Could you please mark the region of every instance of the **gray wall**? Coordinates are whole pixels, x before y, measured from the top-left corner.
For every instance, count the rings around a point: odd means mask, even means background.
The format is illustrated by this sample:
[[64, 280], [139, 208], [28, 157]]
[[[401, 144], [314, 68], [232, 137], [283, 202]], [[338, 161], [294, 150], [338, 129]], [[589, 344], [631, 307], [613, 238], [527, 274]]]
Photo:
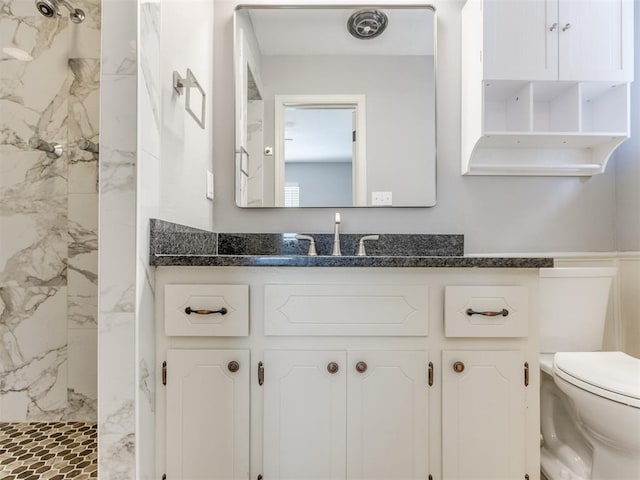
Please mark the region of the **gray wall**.
[[617, 150], [612, 159], [612, 164], [615, 169], [616, 175], [616, 231], [617, 251], [638, 251], [640, 247], [640, 114], [640, 47], [638, 47], [640, 38], [640, 5], [636, 0], [634, 13], [635, 21], [634, 31], [635, 35], [635, 81], [631, 86], [631, 138]]
[[[262, 74], [265, 98], [265, 143], [274, 145], [274, 94], [344, 94], [365, 95], [366, 123], [367, 202], [371, 204], [371, 191], [392, 191], [394, 205], [430, 205], [432, 197], [435, 147], [433, 143], [434, 135], [433, 108], [433, 68], [431, 56], [389, 56], [375, 55], [347, 56], [321, 55], [305, 57], [291, 55], [262, 57]], [[273, 185], [273, 164], [265, 164], [265, 186]]]
[[[437, 184], [438, 204], [433, 208], [354, 209], [258, 210], [240, 209], [234, 205], [234, 178], [233, 96], [221, 92], [233, 92], [232, 25], [234, 2], [218, 1], [215, 5], [215, 81], [217, 93], [215, 104], [215, 146], [216, 200], [214, 206], [214, 229], [225, 231], [292, 231], [331, 232], [334, 210], [342, 211], [342, 226], [344, 232], [417, 233], [462, 233], [466, 235], [466, 249], [467, 253], [581, 251], [616, 251], [616, 223], [635, 221], [633, 208], [623, 209], [629, 196], [620, 191], [616, 202], [616, 160], [611, 163], [606, 173], [587, 178], [503, 177], [469, 177], [460, 175], [460, 16], [463, 1], [435, 2], [438, 20], [437, 64], [438, 142]], [[637, 168], [630, 168], [623, 173], [630, 186], [622, 191], [637, 189], [640, 178]], [[640, 249], [638, 241], [620, 231], [619, 235], [628, 236], [628, 249]], [[637, 158], [637, 146], [631, 156]], [[618, 203], [620, 215], [616, 216]]]
[[300, 206], [331, 205], [347, 205], [352, 203], [352, 180], [351, 163], [305, 162], [286, 163], [285, 182], [298, 182], [300, 189]]

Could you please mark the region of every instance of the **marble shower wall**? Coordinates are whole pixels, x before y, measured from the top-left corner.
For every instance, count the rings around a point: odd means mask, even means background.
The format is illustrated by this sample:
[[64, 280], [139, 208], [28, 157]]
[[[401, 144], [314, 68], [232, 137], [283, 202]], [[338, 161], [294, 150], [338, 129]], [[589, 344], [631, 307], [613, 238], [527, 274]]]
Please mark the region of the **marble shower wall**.
[[100, 401], [98, 415], [98, 475], [101, 480], [136, 480], [136, 461], [135, 456], [136, 422], [136, 240], [137, 84], [137, 34], [138, 6], [136, 0], [102, 0], [102, 69], [100, 82], [101, 106], [100, 203], [99, 228], [99, 266], [100, 274], [98, 311], [99, 336], [98, 388]]
[[[0, 422], [51, 421], [96, 421], [97, 321], [97, 159], [78, 148], [78, 140], [83, 137], [98, 142], [100, 28], [100, 0], [78, 0], [73, 3], [86, 12], [86, 21], [80, 25], [71, 24], [66, 16], [48, 19], [38, 14], [32, 0], [0, 0], [0, 382]], [[60, 159], [49, 159], [45, 153], [29, 148], [28, 141], [34, 135], [62, 145], [65, 151]]]

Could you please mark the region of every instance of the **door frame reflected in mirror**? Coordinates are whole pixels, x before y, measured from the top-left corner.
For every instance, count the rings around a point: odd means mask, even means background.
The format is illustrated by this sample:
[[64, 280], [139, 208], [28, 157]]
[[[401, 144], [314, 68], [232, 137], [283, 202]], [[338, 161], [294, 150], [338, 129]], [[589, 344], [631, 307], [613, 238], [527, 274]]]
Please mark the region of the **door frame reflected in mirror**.
[[365, 95], [274, 95], [274, 130], [275, 136], [274, 153], [275, 207], [285, 207], [285, 177], [286, 167], [285, 163], [286, 123], [285, 117], [287, 108], [293, 107], [298, 108], [333, 109], [352, 109], [356, 112], [353, 123], [355, 140], [352, 158], [352, 186], [353, 206], [367, 206], [366, 155], [366, 100]]

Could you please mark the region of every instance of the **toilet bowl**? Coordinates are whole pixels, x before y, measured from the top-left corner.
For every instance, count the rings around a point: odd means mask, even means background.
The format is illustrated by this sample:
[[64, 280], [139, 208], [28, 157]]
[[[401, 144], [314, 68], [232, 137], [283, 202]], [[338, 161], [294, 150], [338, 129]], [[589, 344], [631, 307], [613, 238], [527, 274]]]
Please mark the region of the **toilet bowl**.
[[589, 351], [601, 348], [609, 289], [616, 270], [611, 268], [541, 269], [541, 350], [546, 353], [541, 353], [541, 470], [549, 480], [640, 480], [640, 360], [620, 352]]

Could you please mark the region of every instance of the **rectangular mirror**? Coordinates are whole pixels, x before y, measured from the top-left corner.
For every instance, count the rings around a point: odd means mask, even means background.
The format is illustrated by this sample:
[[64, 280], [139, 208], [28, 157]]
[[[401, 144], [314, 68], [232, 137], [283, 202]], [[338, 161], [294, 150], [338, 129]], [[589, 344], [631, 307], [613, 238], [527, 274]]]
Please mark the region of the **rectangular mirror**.
[[435, 17], [434, 8], [427, 6], [309, 6], [299, 7], [240, 6], [236, 9], [234, 29], [235, 92], [236, 204], [241, 207], [428, 207], [436, 204]]

